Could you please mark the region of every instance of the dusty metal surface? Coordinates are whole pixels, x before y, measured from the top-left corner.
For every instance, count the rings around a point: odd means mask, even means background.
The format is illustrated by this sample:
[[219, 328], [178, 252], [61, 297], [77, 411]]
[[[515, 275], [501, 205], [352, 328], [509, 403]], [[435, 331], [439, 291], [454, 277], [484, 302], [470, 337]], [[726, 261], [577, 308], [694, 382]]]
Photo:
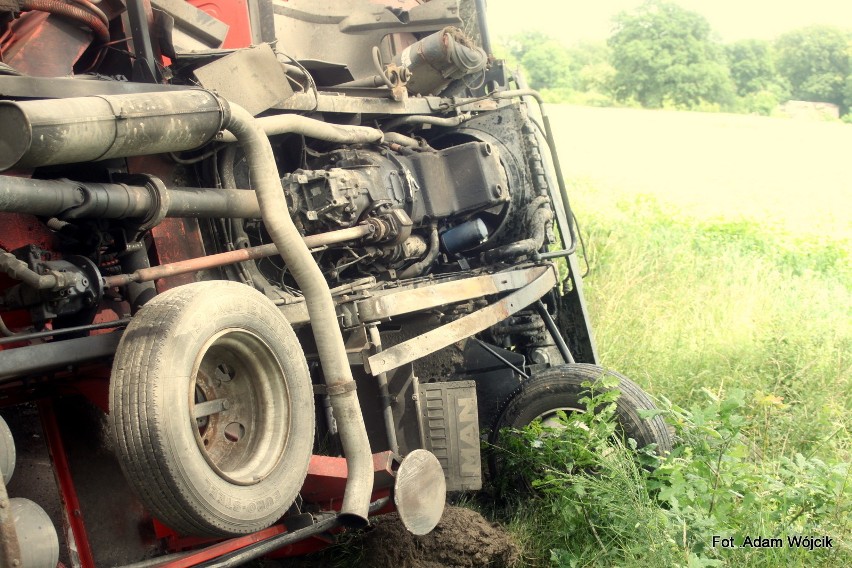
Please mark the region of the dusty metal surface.
[[383, 114], [396, 115], [419, 114], [429, 114], [444, 107], [449, 107], [451, 101], [438, 97], [409, 97], [400, 102], [385, 98], [353, 95], [340, 92], [332, 93], [311, 91], [307, 93], [298, 93], [274, 107], [279, 110], [310, 111], [337, 113], [359, 113], [379, 115]]
[[54, 164], [64, 164], [117, 157], [185, 150], [201, 146], [212, 139], [222, 128], [227, 112], [226, 103], [210, 91], [196, 89], [171, 93], [149, 93], [142, 95], [110, 95], [22, 102], [0, 101], [0, 120], [5, 126], [8, 143], [0, 147], [0, 169], [29, 168]]
[[26, 99], [46, 99], [89, 96], [94, 95], [111, 95], [154, 92], [173, 92], [194, 88], [190, 86], [178, 85], [137, 83], [122, 81], [102, 81], [61, 77], [0, 76], [0, 94], [4, 97]]
[[181, 0], [151, 0], [151, 5], [155, 8], [164, 12], [172, 19], [171, 26], [171, 33], [166, 39], [170, 42], [173, 49], [177, 53], [221, 47], [229, 30], [228, 25], [189, 3]]
[[29, 500], [39, 505], [50, 519], [50, 524], [57, 530], [60, 551], [59, 560], [66, 566], [71, 566], [68, 551], [68, 532], [64, 528], [64, 510], [61, 504], [43, 431], [36, 406], [31, 404], [22, 404], [1, 409], [8, 422], [17, 442], [17, 455], [16, 474], [7, 486], [8, 495]]
[[167, 217], [193, 217], [256, 218], [260, 216], [259, 208], [255, 194], [251, 191], [185, 187], [167, 187], [168, 198], [165, 204], [160, 203], [160, 190], [153, 186], [165, 186], [153, 176], [129, 178], [143, 185], [129, 185], [125, 183], [96, 183], [65, 180], [40, 180], [10, 176], [0, 176], [0, 211], [21, 213], [58, 218], [63, 220], [92, 218], [111, 219], [136, 219], [140, 221], [154, 217], [164, 208]]
[[[238, 104], [254, 115], [273, 107], [293, 95], [294, 91], [288, 80], [284, 71], [271, 47], [265, 43], [245, 50], [239, 50], [213, 62], [196, 69], [193, 73], [200, 85], [215, 92], [230, 102]], [[246, 89], [244, 85], [252, 85], [252, 89]]]
[[485, 275], [429, 285], [413, 289], [391, 289], [374, 293], [374, 297], [357, 302], [357, 309], [362, 321], [368, 322], [425, 310], [444, 305], [518, 289], [534, 281], [540, 270], [540, 266], [523, 269], [506, 271], [491, 275]]
[[396, 480], [394, 488], [394, 501], [403, 524], [413, 535], [427, 535], [440, 521], [446, 501], [447, 488], [443, 470], [438, 459], [429, 450], [419, 449], [411, 452], [405, 457], [396, 473]]
[[[271, 256], [279, 254], [277, 247], [273, 244], [265, 245], [194, 258], [138, 270], [131, 274], [113, 276], [105, 278], [105, 287], [126, 285], [131, 282], [147, 282], [175, 276], [193, 273], [203, 270]], [[310, 248], [359, 239], [372, 234], [373, 228], [369, 224], [347, 229], [305, 237], [305, 244]]]
[[432, 452], [440, 463], [445, 475], [447, 491], [478, 490], [482, 488], [479, 429], [477, 410], [476, 382], [472, 381], [422, 383], [419, 388], [419, 394], [424, 447]]
[[447, 346], [459, 340], [475, 334], [501, 321], [510, 315], [524, 308], [547, 293], [556, 283], [558, 277], [554, 266], [549, 264], [537, 267], [535, 277], [528, 285], [483, 309], [439, 327], [420, 336], [395, 346], [372, 356], [368, 360], [369, 371], [375, 375], [403, 365]]
[[115, 351], [121, 336], [121, 332], [71, 339], [59, 342], [40, 344], [12, 349], [5, 351], [0, 359], [0, 384], [14, 380], [18, 377], [39, 373], [111, 356]]

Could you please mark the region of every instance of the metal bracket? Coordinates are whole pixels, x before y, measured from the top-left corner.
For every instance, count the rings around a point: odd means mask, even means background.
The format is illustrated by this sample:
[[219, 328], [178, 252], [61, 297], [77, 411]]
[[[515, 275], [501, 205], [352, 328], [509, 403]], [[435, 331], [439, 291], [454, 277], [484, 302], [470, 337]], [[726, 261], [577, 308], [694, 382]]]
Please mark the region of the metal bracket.
[[337, 396], [342, 395], [357, 389], [357, 383], [354, 381], [350, 381], [339, 385], [330, 385], [326, 386], [326, 394], [329, 396]]
[[374, 376], [418, 359], [486, 329], [535, 302], [555, 286], [558, 280], [556, 268], [552, 263], [532, 268], [535, 276], [530, 283], [518, 289], [504, 298], [480, 310], [387, 349], [368, 358], [367, 369]]

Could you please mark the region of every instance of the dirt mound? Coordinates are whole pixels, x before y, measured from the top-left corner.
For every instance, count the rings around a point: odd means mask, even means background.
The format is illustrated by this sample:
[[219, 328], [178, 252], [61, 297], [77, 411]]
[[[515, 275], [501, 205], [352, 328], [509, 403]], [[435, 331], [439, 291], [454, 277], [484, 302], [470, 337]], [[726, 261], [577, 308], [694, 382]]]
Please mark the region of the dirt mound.
[[499, 525], [489, 522], [475, 511], [456, 507], [447, 507], [439, 524], [429, 535], [416, 536], [409, 533], [395, 513], [373, 519], [374, 526], [363, 538], [364, 558], [369, 560], [369, 565], [375, 568], [462, 568], [487, 566], [496, 567], [511, 567], [518, 563], [518, 549], [508, 533]]

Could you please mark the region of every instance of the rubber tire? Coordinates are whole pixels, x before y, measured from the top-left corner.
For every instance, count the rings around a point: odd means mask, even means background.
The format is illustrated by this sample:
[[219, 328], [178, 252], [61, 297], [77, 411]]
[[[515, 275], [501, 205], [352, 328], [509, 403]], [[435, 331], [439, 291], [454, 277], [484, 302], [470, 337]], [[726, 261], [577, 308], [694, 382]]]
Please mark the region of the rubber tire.
[[[593, 383], [604, 375], [618, 377], [620, 394], [616, 402], [616, 420], [624, 436], [635, 440], [639, 448], [655, 443], [657, 455], [664, 455], [672, 449], [671, 435], [664, 421], [659, 415], [645, 420], [639, 416], [639, 410], [652, 410], [656, 408], [646, 393], [631, 380], [618, 373], [591, 364], [566, 364], [553, 367], [534, 375], [519, 386], [501, 406], [489, 437], [490, 445], [499, 446], [500, 432], [505, 428], [519, 429], [528, 425], [536, 418], [554, 409], [563, 408], [585, 409], [585, 404], [578, 401], [588, 394], [588, 388], [583, 386], [584, 381]], [[489, 462], [492, 475], [496, 474], [499, 466], [493, 454]]]
[[[250, 533], [270, 526], [286, 512], [303, 486], [312, 452], [314, 433], [313, 391], [305, 358], [293, 329], [275, 305], [256, 290], [235, 282], [211, 281], [176, 287], [154, 298], [132, 319], [117, 349], [110, 386], [110, 420], [119, 462], [128, 480], [143, 502], [157, 518], [183, 535], [224, 536]], [[289, 397], [289, 431], [282, 457], [265, 478], [253, 485], [238, 485], [225, 480], [209, 466], [195, 439], [195, 422], [190, 415], [189, 392], [195, 360], [209, 338], [230, 327], [250, 331], [266, 343], [285, 375], [268, 379], [284, 381]]]

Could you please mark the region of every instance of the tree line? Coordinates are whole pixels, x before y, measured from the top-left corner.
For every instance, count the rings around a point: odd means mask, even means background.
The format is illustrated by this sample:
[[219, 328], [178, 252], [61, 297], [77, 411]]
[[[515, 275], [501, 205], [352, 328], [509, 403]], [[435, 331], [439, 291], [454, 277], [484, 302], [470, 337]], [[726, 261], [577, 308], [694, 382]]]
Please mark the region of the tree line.
[[774, 41], [750, 39], [721, 44], [705, 17], [664, 0], [650, 0], [636, 9], [620, 13], [614, 19], [612, 33], [606, 42], [577, 44], [569, 48], [559, 39], [537, 32], [523, 32], [504, 39], [500, 42], [501, 55], [522, 69], [531, 87], [541, 90], [550, 101], [606, 106], [615, 104], [656, 108], [726, 111], [771, 114], [780, 104], [791, 99], [836, 104], [846, 120], [852, 121], [852, 31], [829, 26], [811, 26], [785, 33]]

